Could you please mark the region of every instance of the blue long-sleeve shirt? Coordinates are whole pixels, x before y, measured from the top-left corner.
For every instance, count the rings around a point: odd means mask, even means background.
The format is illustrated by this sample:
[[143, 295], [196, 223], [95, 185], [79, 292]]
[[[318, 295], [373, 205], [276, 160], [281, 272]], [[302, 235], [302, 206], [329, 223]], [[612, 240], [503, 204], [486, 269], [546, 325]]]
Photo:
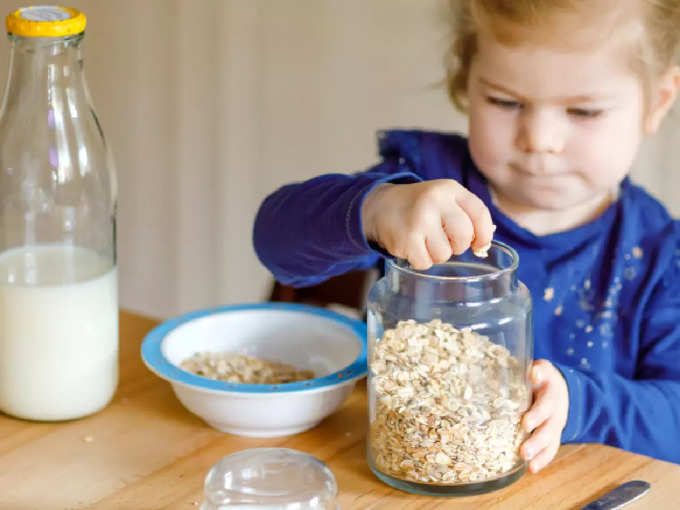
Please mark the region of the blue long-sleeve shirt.
[[489, 209], [496, 227], [495, 238], [514, 247], [520, 256], [519, 278], [528, 286], [534, 300], [534, 356], [552, 361], [565, 377], [569, 392], [569, 415], [562, 442], [600, 442], [680, 464], [680, 228], [659, 202], [625, 178], [618, 199], [598, 219], [572, 230], [544, 236], [533, 235], [499, 210], [492, 201], [485, 181], [471, 159], [466, 139], [456, 135], [417, 131], [388, 131], [379, 134], [380, 163], [367, 171], [353, 175], [331, 174], [283, 187], [264, 200], [254, 224], [254, 244], [259, 257], [279, 281], [296, 286], [313, 285], [335, 275], [377, 264], [384, 252], [367, 242], [361, 227], [361, 206], [366, 195], [380, 182], [403, 183], [442, 178], [453, 178], [482, 199]]

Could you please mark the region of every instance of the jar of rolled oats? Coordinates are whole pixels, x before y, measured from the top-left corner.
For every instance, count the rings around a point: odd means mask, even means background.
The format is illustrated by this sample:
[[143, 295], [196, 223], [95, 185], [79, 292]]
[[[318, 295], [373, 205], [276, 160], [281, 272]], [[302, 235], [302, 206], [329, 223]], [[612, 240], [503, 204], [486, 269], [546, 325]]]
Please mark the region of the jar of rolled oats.
[[521, 417], [532, 401], [527, 372], [533, 356], [531, 300], [528, 290], [517, 278], [518, 255], [510, 246], [494, 241], [486, 257], [480, 258], [469, 252], [424, 271], [415, 270], [403, 260], [388, 261], [385, 275], [371, 289], [368, 300], [369, 417], [368, 462], [376, 476], [391, 486], [414, 493], [430, 495], [479, 494], [503, 487], [517, 480], [527, 468], [519, 453], [519, 447], [525, 437], [520, 427]]

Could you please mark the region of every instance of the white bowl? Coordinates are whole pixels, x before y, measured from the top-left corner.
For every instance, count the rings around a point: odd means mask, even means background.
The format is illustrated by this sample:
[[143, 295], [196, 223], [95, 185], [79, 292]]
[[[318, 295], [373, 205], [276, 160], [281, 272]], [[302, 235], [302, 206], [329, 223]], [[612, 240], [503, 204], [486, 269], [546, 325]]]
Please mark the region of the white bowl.
[[[189, 313], [160, 324], [145, 337], [141, 351], [144, 362], [151, 371], [170, 382], [177, 397], [187, 409], [221, 431], [252, 437], [274, 437], [297, 433], [312, 428], [324, 418], [337, 410], [350, 394], [358, 379], [366, 375], [366, 327], [364, 323], [322, 308], [290, 303], [264, 303], [227, 306]], [[198, 351], [231, 352], [284, 362], [302, 369], [312, 369], [317, 377], [311, 380], [275, 385], [240, 384], [215, 380], [196, 375], [179, 368], [180, 363]]]

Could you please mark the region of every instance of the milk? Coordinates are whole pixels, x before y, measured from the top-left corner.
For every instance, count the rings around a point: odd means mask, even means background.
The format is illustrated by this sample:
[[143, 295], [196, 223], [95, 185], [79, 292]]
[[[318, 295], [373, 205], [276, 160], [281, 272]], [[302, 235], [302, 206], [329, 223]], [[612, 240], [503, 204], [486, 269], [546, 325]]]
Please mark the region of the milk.
[[8, 250], [0, 254], [0, 410], [18, 417], [39, 420], [61, 420], [80, 417], [98, 411], [110, 401], [118, 382], [118, 327], [117, 270], [111, 261], [91, 250], [65, 245], [38, 245]]

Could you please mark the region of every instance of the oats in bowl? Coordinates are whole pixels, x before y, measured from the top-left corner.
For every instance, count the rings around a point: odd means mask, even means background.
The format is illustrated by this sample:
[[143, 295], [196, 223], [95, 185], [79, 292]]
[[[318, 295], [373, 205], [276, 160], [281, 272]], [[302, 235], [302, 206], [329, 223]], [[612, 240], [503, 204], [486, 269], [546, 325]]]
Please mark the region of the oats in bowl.
[[302, 381], [314, 378], [314, 373], [309, 370], [300, 370], [291, 365], [250, 356], [226, 352], [200, 352], [189, 358], [182, 361], [179, 367], [194, 374], [212, 379], [229, 382], [249, 384], [278, 384]]

